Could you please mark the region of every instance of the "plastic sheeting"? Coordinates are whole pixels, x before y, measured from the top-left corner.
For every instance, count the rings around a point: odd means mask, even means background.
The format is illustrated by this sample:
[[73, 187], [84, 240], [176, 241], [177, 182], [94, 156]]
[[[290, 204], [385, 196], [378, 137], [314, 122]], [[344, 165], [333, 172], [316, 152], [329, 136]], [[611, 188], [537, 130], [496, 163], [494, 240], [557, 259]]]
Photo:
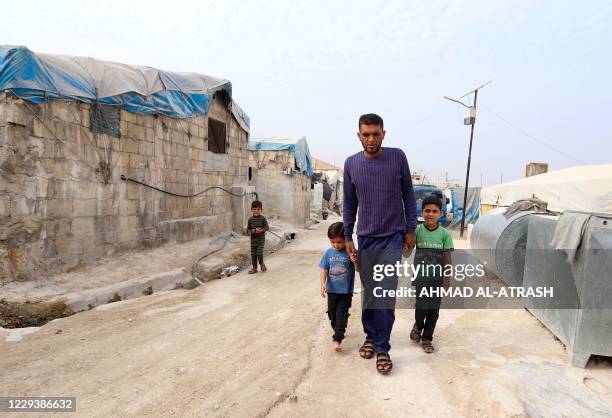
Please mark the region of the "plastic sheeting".
[[530, 198], [534, 196], [548, 203], [548, 210], [561, 212], [567, 209], [588, 212], [612, 213], [612, 164], [603, 164], [601, 165], [575, 166], [489, 187], [483, 188], [480, 197], [482, 204], [497, 206], [509, 206], [517, 200]]
[[[232, 88], [230, 81], [196, 73], [183, 73], [164, 71], [149, 67], [135, 66], [98, 60], [91, 58], [35, 53], [25, 47], [9, 46], [0, 46], [0, 91], [7, 91], [31, 102], [38, 103], [54, 99], [75, 100], [88, 103], [100, 103], [120, 106], [130, 112], [144, 114], [159, 114], [179, 118], [185, 118], [208, 114], [210, 104], [215, 93], [221, 91], [225, 91], [231, 100]], [[248, 131], [249, 118], [236, 103], [230, 100], [229, 109], [241, 125]]]
[[256, 151], [269, 151], [290, 150], [295, 159], [297, 167], [298, 167], [300, 172], [305, 172], [309, 177], [313, 175], [312, 165], [312, 161], [306, 137], [276, 137], [262, 138], [257, 138], [249, 141], [249, 150]]
[[[481, 188], [477, 187], [469, 187], [468, 192], [467, 207], [465, 224], [473, 224], [478, 220], [480, 212], [480, 194]], [[453, 205], [452, 209], [453, 213], [451, 227], [455, 227], [461, 224], [461, 220], [463, 215], [463, 208], [464, 188], [451, 188], [451, 200]]]

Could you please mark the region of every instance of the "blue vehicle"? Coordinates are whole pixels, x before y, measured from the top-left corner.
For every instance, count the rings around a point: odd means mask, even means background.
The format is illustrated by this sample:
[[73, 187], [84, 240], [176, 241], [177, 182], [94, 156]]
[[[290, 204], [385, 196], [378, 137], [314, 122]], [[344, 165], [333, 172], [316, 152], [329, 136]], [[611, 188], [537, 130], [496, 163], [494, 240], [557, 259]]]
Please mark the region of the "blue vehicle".
[[440, 198], [442, 201], [442, 215], [440, 219], [440, 224], [443, 226], [447, 226], [448, 222], [447, 215], [447, 206], [449, 202], [449, 199], [445, 197], [445, 196], [441, 189], [432, 185], [421, 184], [413, 186], [414, 188], [417, 206], [417, 223], [423, 223], [422, 210], [422, 201], [425, 196], [433, 194]]

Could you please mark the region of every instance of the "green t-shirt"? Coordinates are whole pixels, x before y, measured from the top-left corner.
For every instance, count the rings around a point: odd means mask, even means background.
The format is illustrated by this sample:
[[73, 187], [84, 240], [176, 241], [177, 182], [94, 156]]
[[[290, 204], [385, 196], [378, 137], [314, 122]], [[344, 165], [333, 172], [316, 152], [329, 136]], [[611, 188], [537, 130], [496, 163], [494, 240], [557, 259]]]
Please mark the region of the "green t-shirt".
[[[422, 278], [435, 281], [431, 284], [439, 284], [443, 277], [442, 273], [444, 269], [444, 252], [451, 251], [455, 248], [453, 242], [450, 232], [442, 226], [439, 226], [433, 230], [429, 230], [424, 224], [420, 224], [415, 231], [416, 237], [416, 249], [414, 262], [416, 266], [422, 264], [421, 272], [415, 281], [414, 285], [421, 285], [426, 282], [418, 279]], [[433, 267], [424, 268], [431, 265]]]

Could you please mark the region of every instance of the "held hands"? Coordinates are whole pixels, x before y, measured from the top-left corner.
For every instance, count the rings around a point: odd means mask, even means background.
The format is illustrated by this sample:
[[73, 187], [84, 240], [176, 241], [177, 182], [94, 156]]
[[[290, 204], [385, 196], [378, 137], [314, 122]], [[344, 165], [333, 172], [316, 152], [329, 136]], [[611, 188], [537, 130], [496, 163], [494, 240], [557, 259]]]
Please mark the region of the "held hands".
[[356, 258], [357, 252], [353, 241], [347, 241], [346, 244], [346, 250], [351, 258], [352, 261], [354, 261], [353, 258], [354, 256], [356, 260]]
[[260, 234], [260, 233], [264, 232], [264, 228], [258, 227], [256, 229], [255, 227], [255, 232], [256, 234]]
[[416, 243], [416, 237], [414, 232], [405, 232], [404, 237], [404, 244], [403, 246], [404, 254], [407, 258], [410, 254], [414, 248]]
[[325, 299], [327, 293], [326, 291], [326, 287], [325, 285], [321, 285], [320, 290], [320, 294], [323, 299]]

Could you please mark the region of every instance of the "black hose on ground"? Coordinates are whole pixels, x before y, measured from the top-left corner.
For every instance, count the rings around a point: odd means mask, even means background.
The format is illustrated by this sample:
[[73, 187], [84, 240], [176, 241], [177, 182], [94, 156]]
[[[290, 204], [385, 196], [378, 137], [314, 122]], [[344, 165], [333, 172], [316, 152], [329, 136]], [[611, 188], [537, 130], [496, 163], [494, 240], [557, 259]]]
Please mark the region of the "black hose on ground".
[[[223, 244], [219, 248], [205, 254], [195, 261], [192, 266], [192, 278], [201, 285], [202, 285], [206, 282], [197, 276], [197, 267], [200, 262], [205, 258], [222, 250], [226, 245], [229, 240], [232, 236], [236, 236], [238, 235], [232, 232], [226, 237], [224, 239]], [[275, 252], [283, 246], [288, 241], [274, 232], [272, 231], [266, 231], [271, 233], [280, 239], [280, 242], [276, 246], [271, 248], [267, 253], [268, 254]]]

